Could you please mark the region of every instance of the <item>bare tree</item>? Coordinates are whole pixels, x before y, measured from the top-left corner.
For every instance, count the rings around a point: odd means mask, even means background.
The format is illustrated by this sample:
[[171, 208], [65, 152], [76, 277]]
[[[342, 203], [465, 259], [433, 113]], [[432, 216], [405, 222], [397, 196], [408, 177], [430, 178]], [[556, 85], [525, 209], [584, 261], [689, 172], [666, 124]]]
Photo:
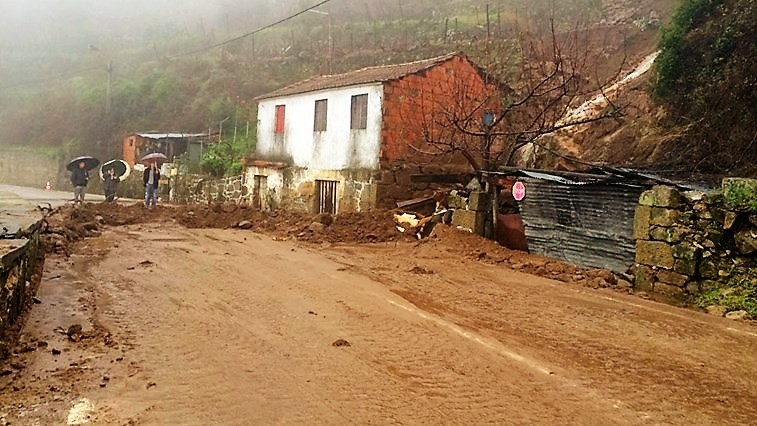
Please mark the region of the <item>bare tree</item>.
[[[519, 149], [530, 144], [540, 144], [540, 138], [566, 128], [620, 116], [622, 109], [618, 101], [619, 85], [613, 83], [618, 77], [620, 68], [601, 79], [597, 69], [602, 56], [588, 46], [589, 31], [575, 30], [559, 35], [551, 22], [548, 40], [536, 38], [524, 32], [516, 42], [506, 42], [484, 54], [486, 62], [480, 72], [484, 81], [467, 78], [458, 79], [447, 89], [452, 96], [423, 98], [421, 102], [424, 116], [422, 125], [423, 143], [412, 147], [417, 151], [432, 155], [462, 154], [475, 171], [491, 171], [502, 165], [510, 165]], [[577, 109], [577, 102], [588, 98], [601, 98], [603, 102], [588, 103]]]

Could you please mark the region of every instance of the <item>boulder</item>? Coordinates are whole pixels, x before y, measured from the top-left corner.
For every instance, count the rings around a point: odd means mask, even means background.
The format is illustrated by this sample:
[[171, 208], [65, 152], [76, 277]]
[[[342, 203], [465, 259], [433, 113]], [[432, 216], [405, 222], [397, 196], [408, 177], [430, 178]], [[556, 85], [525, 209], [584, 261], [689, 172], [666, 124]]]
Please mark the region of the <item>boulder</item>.
[[752, 318], [751, 317], [747, 311], [742, 310], [739, 310], [735, 311], [729, 312], [725, 314], [725, 318], [733, 320], [749, 320]]
[[637, 241], [636, 250], [636, 262], [643, 265], [656, 266], [668, 269], [673, 269], [674, 265], [674, 260], [672, 248], [667, 243], [654, 241]]
[[640, 205], [636, 207], [634, 222], [634, 233], [633, 237], [638, 240], [640, 239], [645, 240], [649, 239], [650, 228], [652, 212], [652, 207], [648, 206]]
[[745, 227], [734, 234], [734, 239], [738, 252], [742, 254], [747, 255], [757, 252], [757, 229], [753, 228], [749, 228]]
[[652, 210], [651, 224], [659, 226], [670, 226], [674, 225], [680, 216], [680, 212], [678, 210], [658, 207], [654, 207]]
[[728, 309], [724, 306], [718, 305], [710, 305], [705, 308], [705, 310], [708, 314], [720, 317], [722, 317], [726, 314], [727, 310]]
[[251, 229], [253, 226], [252, 222], [251, 222], [247, 220], [239, 222], [237, 226], [242, 229]]

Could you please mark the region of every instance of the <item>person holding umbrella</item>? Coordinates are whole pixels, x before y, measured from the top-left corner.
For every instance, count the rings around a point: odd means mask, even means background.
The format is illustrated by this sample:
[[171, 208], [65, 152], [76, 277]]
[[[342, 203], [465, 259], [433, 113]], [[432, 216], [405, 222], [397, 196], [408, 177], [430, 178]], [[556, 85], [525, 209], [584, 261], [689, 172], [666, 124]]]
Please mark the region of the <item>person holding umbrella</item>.
[[163, 162], [167, 160], [167, 157], [161, 153], [152, 153], [154, 154], [149, 154], [142, 158], [142, 163], [147, 166], [143, 173], [143, 182], [145, 186], [145, 206], [149, 208], [156, 205], [157, 191], [160, 178], [160, 171], [158, 165], [159, 162]]
[[122, 160], [112, 160], [103, 164], [100, 171], [100, 175], [102, 180], [105, 194], [105, 202], [112, 202], [116, 199], [118, 183], [129, 176], [130, 172], [130, 168], [126, 162]]
[[99, 165], [99, 160], [92, 157], [79, 157], [74, 159], [67, 165], [67, 169], [71, 172], [71, 182], [74, 188], [74, 203], [78, 203], [80, 204], [84, 202], [85, 191], [89, 178], [89, 171]]

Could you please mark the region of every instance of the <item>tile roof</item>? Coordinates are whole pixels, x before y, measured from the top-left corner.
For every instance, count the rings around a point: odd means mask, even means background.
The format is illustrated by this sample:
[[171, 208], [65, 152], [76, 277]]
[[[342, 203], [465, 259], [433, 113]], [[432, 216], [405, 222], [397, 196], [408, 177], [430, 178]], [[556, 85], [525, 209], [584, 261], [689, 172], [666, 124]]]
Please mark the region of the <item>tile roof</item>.
[[301, 81], [256, 98], [258, 100], [280, 97], [304, 93], [328, 89], [383, 82], [401, 79], [406, 76], [420, 72], [459, 56], [465, 58], [462, 53], [457, 52], [433, 58], [400, 64], [369, 67], [341, 74], [318, 76]]

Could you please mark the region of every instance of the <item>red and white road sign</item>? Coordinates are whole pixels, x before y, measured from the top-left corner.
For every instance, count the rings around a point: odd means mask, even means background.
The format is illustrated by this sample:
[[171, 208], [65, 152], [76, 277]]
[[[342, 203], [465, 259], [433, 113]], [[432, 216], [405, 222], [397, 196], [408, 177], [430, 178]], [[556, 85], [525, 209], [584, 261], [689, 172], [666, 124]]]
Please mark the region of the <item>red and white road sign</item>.
[[525, 185], [521, 182], [515, 182], [512, 188], [512, 194], [516, 201], [520, 201], [524, 199], [526, 194], [526, 190]]

